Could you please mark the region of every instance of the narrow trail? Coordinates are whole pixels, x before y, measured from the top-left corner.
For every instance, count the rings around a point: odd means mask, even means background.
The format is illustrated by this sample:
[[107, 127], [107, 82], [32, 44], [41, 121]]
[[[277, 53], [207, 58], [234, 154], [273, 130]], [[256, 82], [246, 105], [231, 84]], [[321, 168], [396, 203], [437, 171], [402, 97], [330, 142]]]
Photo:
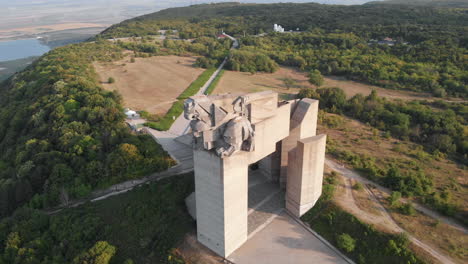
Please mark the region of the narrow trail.
[[352, 189], [351, 178], [343, 176], [343, 183], [344, 192], [336, 198], [337, 202], [351, 213], [363, 221], [372, 224], [380, 226], [394, 233], [405, 233], [411, 242], [425, 251], [441, 263], [448, 264], [456, 264], [450, 258], [440, 253], [429, 245], [414, 237], [396, 223], [387, 210], [381, 203], [379, 200], [384, 199], [381, 195], [375, 193], [365, 185], [363, 186], [364, 190], [377, 208], [379, 214], [370, 213], [359, 208], [356, 203]]
[[[363, 177], [353, 170], [349, 169], [335, 161], [331, 159], [326, 159], [325, 164], [333, 170], [339, 173], [348, 178], [354, 179], [364, 184], [367, 184], [381, 191], [390, 195], [391, 194], [391, 190], [380, 185]], [[415, 209], [419, 211], [452, 227], [467, 234], [468, 234], [468, 229], [467, 229], [455, 220], [444, 216], [420, 204], [412, 202], [415, 208]], [[404, 203], [408, 203], [408, 200], [402, 198], [400, 201]]]
[[[167, 132], [168, 132], [175, 135], [183, 135], [187, 133], [189, 129], [190, 121], [190, 120], [185, 119], [183, 114], [176, 118], [176, 119], [170, 128]], [[197, 95], [203, 95], [214, 80], [220, 73], [226, 63], [228, 59], [226, 56], [222, 63], [218, 66], [217, 70], [213, 73], [207, 81], [199, 90], [196, 94]], [[239, 47], [239, 43], [238, 40], [227, 34], [223, 33], [224, 35], [233, 41], [233, 43], [231, 49], [235, 49]]]

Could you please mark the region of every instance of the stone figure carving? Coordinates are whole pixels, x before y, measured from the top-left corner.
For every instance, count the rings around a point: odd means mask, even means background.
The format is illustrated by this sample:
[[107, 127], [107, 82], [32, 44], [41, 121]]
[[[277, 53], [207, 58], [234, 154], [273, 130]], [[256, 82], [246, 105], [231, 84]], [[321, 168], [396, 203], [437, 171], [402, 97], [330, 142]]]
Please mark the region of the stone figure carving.
[[191, 120], [190, 125], [194, 138], [194, 148], [204, 149], [208, 150], [215, 149], [216, 154], [221, 157], [227, 157], [239, 151], [253, 151], [254, 145], [254, 131], [248, 116], [248, 111], [246, 103], [248, 98], [241, 96], [237, 97], [233, 100], [231, 95], [227, 96], [219, 97], [219, 102], [213, 101], [206, 96], [197, 96], [191, 97], [184, 102], [184, 118]]

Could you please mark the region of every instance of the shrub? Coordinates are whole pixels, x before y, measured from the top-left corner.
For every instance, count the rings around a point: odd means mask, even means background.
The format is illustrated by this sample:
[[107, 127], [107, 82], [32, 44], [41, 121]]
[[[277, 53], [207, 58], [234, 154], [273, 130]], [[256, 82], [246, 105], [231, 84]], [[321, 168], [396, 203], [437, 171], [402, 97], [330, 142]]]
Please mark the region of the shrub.
[[397, 191], [393, 191], [390, 197], [389, 196], [389, 201], [392, 207], [397, 206], [399, 203], [399, 201], [401, 197], [401, 193]]
[[113, 77], [109, 77], [108, 79], [108, 83], [110, 84], [115, 83], [115, 79]]
[[323, 77], [320, 71], [316, 70], [314, 70], [309, 73], [309, 82], [314, 85], [318, 87], [321, 87], [319, 86], [323, 85], [324, 81]]
[[363, 185], [359, 182], [358, 182], [354, 184], [353, 187], [354, 190], [363, 190]]
[[416, 209], [415, 211], [413, 204], [408, 202], [409, 203], [404, 204], [399, 207], [399, 211], [403, 214], [407, 215], [412, 216], [416, 214]]
[[356, 243], [355, 239], [352, 238], [349, 234], [343, 233], [344, 234], [339, 235], [337, 239], [337, 243], [339, 248], [344, 250], [349, 253], [350, 252], [354, 251]]

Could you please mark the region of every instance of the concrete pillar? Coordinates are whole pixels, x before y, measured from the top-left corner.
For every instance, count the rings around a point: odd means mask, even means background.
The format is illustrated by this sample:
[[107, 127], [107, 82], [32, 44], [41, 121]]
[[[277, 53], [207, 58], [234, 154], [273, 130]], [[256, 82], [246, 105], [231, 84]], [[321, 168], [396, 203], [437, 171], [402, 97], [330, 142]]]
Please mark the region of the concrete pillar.
[[277, 142], [276, 147], [276, 151], [264, 158], [258, 162], [259, 168], [262, 174], [266, 177], [272, 182], [278, 183], [279, 182], [280, 170], [280, 152], [281, 142]]
[[297, 142], [302, 139], [317, 135], [316, 134], [317, 126], [317, 121], [319, 102], [318, 100], [311, 99], [305, 98], [295, 104], [292, 104], [293, 108], [291, 111], [292, 114], [290, 124], [290, 131], [289, 136], [282, 140], [281, 145], [281, 162], [280, 181], [280, 185], [282, 188], [286, 188], [286, 184], [288, 165], [288, 153], [297, 146]]
[[325, 156], [326, 142], [326, 135], [322, 134], [317, 136], [310, 137], [299, 141], [297, 147], [289, 152], [289, 164], [287, 174], [286, 208], [289, 211], [296, 216], [299, 217], [313, 207], [320, 196], [322, 192], [322, 185]]
[[212, 152], [203, 150], [194, 150], [195, 191], [196, 197], [197, 235], [197, 240], [221, 256], [226, 257], [230, 254], [247, 240], [248, 230], [248, 166], [249, 164], [247, 155], [234, 155], [222, 159]]

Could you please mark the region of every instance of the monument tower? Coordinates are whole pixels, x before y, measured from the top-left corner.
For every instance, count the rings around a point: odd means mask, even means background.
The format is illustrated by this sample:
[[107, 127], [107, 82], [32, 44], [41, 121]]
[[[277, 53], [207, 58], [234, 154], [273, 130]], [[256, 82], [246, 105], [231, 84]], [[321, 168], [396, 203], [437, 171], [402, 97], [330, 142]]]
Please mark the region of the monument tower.
[[227, 257], [247, 240], [248, 230], [248, 169], [250, 164], [257, 163], [268, 171], [270, 180], [277, 182], [286, 189], [286, 209], [296, 216], [300, 216], [313, 206], [321, 194], [326, 139], [325, 135], [316, 136], [316, 128], [318, 108], [318, 101], [310, 99], [279, 101], [277, 93], [268, 91], [243, 95], [230, 94], [210, 96], [194, 96], [186, 100], [184, 106], [184, 117], [191, 120], [190, 125], [193, 134], [195, 185], [195, 195], [197, 230], [197, 237], [200, 242], [221, 256]]

